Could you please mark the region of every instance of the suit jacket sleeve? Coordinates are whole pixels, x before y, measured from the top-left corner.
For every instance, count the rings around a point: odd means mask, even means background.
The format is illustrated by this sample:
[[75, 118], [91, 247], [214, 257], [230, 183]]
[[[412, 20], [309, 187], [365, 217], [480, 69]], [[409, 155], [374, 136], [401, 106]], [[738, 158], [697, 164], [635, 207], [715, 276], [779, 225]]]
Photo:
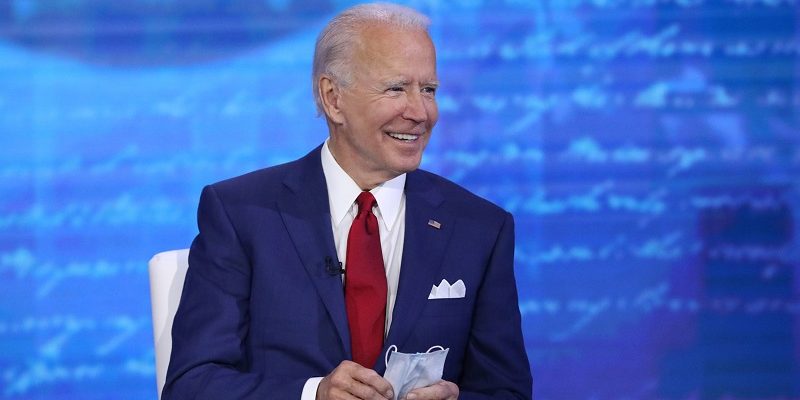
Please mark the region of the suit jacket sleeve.
[[521, 330], [521, 318], [518, 305], [518, 298], [513, 268], [514, 262], [514, 224], [512, 215], [505, 212], [505, 218], [492, 252], [479, 293], [473, 316], [472, 325], [465, 355], [464, 368], [460, 382], [460, 399], [532, 399], [532, 379]]
[[249, 304], [251, 281], [251, 270], [250, 263], [222, 202], [211, 185], [203, 189], [198, 210], [198, 221], [199, 233], [192, 244], [189, 257], [189, 266], [180, 303], [173, 326], [173, 348], [162, 398], [166, 400], [173, 399], [234, 399], [299, 398], [306, 379], [266, 380], [260, 373], [246, 372], [250, 370], [244, 343], [249, 333]]

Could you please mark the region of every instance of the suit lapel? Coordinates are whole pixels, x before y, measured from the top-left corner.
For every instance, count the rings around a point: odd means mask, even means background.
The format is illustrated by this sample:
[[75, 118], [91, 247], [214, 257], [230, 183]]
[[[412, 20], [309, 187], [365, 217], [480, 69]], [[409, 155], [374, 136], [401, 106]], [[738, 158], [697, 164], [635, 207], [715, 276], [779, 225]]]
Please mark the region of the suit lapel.
[[278, 205], [286, 228], [309, 275], [339, 335], [345, 358], [350, 358], [351, 353], [349, 332], [343, 293], [343, 284], [339, 275], [331, 275], [326, 270], [326, 257], [332, 259], [333, 263], [339, 263], [333, 240], [328, 199], [327, 188], [321, 165], [320, 146], [299, 161], [301, 167], [294, 170], [288, 175], [284, 182], [287, 189], [279, 201]]
[[[391, 326], [384, 344], [383, 355], [389, 345], [396, 345], [400, 348], [416, 325], [416, 321], [426, 303], [433, 284], [437, 284], [436, 280], [440, 271], [445, 250], [454, 228], [454, 218], [442, 207], [443, 197], [424, 172], [416, 171], [408, 174], [406, 185], [406, 214], [404, 244], [398, 288]], [[376, 366], [379, 373], [383, 373], [385, 366], [381, 358]], [[441, 225], [437, 228], [429, 224], [430, 220]]]

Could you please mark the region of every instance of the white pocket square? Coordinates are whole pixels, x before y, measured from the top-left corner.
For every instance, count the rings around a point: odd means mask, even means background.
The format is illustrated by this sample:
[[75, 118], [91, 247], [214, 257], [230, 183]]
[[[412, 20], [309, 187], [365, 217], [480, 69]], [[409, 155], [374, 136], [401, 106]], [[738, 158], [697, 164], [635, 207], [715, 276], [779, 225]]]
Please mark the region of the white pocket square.
[[437, 287], [437, 285], [433, 285], [428, 299], [447, 299], [464, 298], [465, 296], [466, 290], [464, 282], [460, 279], [451, 285], [446, 279], [443, 279]]

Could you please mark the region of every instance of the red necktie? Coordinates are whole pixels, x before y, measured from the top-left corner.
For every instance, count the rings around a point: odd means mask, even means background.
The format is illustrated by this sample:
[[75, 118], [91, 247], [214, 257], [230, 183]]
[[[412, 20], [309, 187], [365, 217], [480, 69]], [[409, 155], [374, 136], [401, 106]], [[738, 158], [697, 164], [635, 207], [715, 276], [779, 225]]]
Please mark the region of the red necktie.
[[372, 368], [383, 346], [386, 305], [387, 287], [377, 219], [371, 209], [377, 204], [374, 196], [366, 190], [357, 197], [358, 213], [353, 221], [349, 232], [346, 255], [345, 290], [345, 299], [351, 338], [353, 360], [366, 368]]

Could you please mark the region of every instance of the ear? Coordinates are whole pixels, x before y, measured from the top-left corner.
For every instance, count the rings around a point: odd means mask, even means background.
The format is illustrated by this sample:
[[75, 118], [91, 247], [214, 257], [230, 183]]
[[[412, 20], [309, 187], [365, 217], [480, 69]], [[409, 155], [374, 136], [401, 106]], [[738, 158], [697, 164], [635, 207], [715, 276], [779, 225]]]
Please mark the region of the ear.
[[340, 106], [340, 89], [331, 78], [325, 75], [319, 77], [318, 85], [319, 95], [322, 102], [323, 109], [328, 119], [337, 124], [343, 124], [343, 115]]

